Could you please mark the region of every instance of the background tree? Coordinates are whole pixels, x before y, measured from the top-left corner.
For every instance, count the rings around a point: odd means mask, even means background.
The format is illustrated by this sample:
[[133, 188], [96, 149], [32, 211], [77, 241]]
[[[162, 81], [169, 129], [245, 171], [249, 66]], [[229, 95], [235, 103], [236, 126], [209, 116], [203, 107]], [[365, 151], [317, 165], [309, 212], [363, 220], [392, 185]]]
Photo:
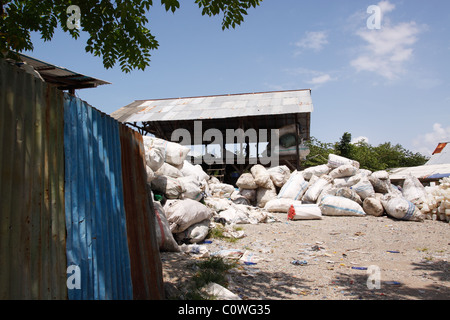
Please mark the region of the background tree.
[[[50, 41], [58, 25], [76, 39], [80, 36], [80, 32], [86, 32], [89, 36], [85, 48], [86, 52], [102, 57], [105, 69], [111, 68], [118, 62], [123, 72], [129, 72], [133, 69], [139, 69], [143, 70], [150, 65], [150, 51], [158, 48], [159, 44], [148, 28], [148, 19], [146, 15], [153, 5], [153, 0], [118, 0], [114, 1], [106, 0], [54, 0], [50, 1], [20, 0], [0, 0], [0, 52], [9, 57], [14, 57], [13, 51], [20, 52], [34, 49], [31, 40], [31, 31], [39, 32], [44, 41]], [[203, 15], [212, 16], [223, 14], [222, 30], [234, 28], [243, 22], [248, 9], [257, 7], [263, 0], [194, 0], [201, 10]], [[69, 5], [77, 5], [80, 9], [80, 29], [68, 27], [67, 22], [74, 12], [66, 13]], [[173, 13], [180, 8], [180, 1], [174, 0], [160, 0], [165, 9]]]
[[349, 157], [351, 153], [351, 146], [352, 148], [351, 141], [351, 134], [347, 132], [345, 132], [341, 138], [339, 142], [336, 147], [337, 150], [341, 156], [345, 157]]
[[342, 150], [346, 151], [349, 150], [349, 154], [345, 153], [347, 158], [360, 162], [360, 168], [367, 169], [373, 171], [386, 170], [394, 168], [418, 166], [425, 164], [429, 158], [419, 153], [414, 153], [404, 148], [399, 144], [393, 145], [388, 141], [375, 147], [364, 141], [357, 142], [356, 144], [351, 144], [351, 134], [345, 133], [341, 138], [339, 142], [333, 143], [324, 143], [313, 137], [306, 143], [310, 149], [310, 153], [302, 164], [303, 167], [308, 167], [328, 163], [328, 155], [331, 153], [343, 155]]
[[309, 167], [328, 163], [328, 155], [331, 153], [335, 153], [335, 149], [332, 143], [324, 143], [320, 141], [315, 137], [311, 137], [310, 140], [305, 142], [309, 148], [310, 152], [305, 161], [302, 162], [302, 166]]

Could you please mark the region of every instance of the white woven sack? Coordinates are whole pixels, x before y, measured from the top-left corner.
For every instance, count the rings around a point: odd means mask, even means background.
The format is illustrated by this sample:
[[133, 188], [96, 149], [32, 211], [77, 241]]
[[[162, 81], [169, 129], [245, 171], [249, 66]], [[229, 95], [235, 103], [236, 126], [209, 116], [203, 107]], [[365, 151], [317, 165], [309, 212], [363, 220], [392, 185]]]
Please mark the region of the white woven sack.
[[316, 204], [292, 204], [288, 212], [288, 220], [315, 220], [322, 219], [322, 213], [320, 207]]
[[291, 175], [289, 179], [283, 186], [278, 194], [278, 198], [286, 198], [295, 200], [299, 200], [304, 194], [308, 187], [308, 182], [304, 180], [302, 172], [294, 171]]
[[286, 213], [288, 212], [290, 207], [295, 204], [298, 205], [302, 203], [301, 201], [297, 200], [281, 198], [281, 199], [276, 198], [271, 200], [266, 203], [264, 209], [268, 211], [269, 212], [277, 212]]
[[164, 207], [169, 225], [172, 233], [178, 233], [184, 231], [192, 225], [206, 219], [210, 219], [213, 214], [211, 210], [206, 206], [199, 202], [191, 199], [187, 199], [183, 200], [177, 200], [165, 205]]
[[319, 206], [323, 215], [332, 216], [364, 216], [366, 215], [362, 207], [357, 203], [347, 198], [336, 196], [325, 196], [322, 200]]

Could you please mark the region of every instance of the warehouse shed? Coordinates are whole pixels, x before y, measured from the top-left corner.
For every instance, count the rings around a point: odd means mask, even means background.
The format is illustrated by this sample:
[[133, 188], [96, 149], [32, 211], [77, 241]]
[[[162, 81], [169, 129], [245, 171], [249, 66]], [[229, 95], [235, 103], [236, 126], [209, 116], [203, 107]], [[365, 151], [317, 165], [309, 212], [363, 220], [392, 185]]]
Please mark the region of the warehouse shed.
[[[275, 151], [280, 165], [286, 165], [292, 170], [301, 169], [301, 159], [304, 152], [302, 142], [310, 139], [310, 122], [313, 106], [310, 89], [278, 91], [189, 97], [166, 99], [138, 100], [112, 113], [112, 117], [121, 122], [137, 128], [141, 134], [150, 134], [166, 140], [192, 146], [202, 146], [200, 153], [204, 155], [209, 151], [206, 146], [218, 142], [204, 136], [210, 130], [220, 131], [222, 136], [220, 150], [220, 156], [222, 163], [217, 162], [213, 164], [202, 162], [203, 168], [211, 174], [219, 172], [219, 179], [227, 172], [236, 176], [249, 169], [251, 165], [258, 163], [268, 166], [261, 160], [266, 156], [273, 156]], [[246, 144], [245, 161], [225, 161], [225, 158], [236, 157], [240, 154], [229, 149], [227, 135], [230, 131], [240, 129], [245, 133], [252, 132], [257, 132], [257, 141], [247, 139], [244, 144]], [[276, 129], [291, 128], [295, 131], [295, 145], [288, 148], [274, 149], [273, 137], [278, 136], [272, 134]], [[183, 130], [190, 139], [180, 140], [179, 129]], [[250, 142], [253, 142], [254, 151], [249, 151]], [[195, 156], [193, 151], [191, 161], [195, 161]]]

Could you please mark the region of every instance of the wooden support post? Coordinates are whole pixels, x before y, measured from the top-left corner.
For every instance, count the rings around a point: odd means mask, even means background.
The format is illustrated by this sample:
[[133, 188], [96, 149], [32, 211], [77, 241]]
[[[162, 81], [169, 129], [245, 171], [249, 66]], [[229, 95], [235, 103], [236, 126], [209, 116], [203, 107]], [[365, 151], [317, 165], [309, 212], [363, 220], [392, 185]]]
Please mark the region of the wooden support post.
[[298, 117], [296, 113], [295, 115], [295, 129], [296, 135], [295, 133], [296, 149], [296, 169], [299, 170], [300, 170], [300, 161], [299, 144], [299, 137], [298, 122]]

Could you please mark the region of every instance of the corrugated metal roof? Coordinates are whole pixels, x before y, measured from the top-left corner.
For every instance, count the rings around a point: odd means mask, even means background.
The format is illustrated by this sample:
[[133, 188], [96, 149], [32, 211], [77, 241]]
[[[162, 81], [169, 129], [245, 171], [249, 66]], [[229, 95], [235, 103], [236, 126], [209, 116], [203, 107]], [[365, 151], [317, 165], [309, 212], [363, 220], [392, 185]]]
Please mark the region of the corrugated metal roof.
[[390, 180], [402, 180], [410, 174], [420, 179], [426, 179], [431, 176], [441, 174], [445, 174], [450, 173], [450, 164], [439, 164], [435, 165], [426, 165], [413, 167], [399, 168], [394, 169], [390, 170]]
[[450, 143], [440, 143], [433, 154], [430, 159], [426, 164], [427, 165], [448, 164], [450, 164]]
[[81, 74], [49, 63], [24, 54], [19, 53], [19, 56], [22, 61], [31, 66], [40, 74], [45, 81], [53, 84], [57, 85], [59, 90], [72, 89], [91, 88], [96, 87], [99, 85], [110, 84], [109, 82]]
[[0, 299], [67, 299], [66, 276], [64, 199], [64, 156], [63, 133], [63, 93], [52, 86], [48, 85], [22, 70], [0, 59]]
[[314, 111], [311, 96], [311, 90], [305, 89], [301, 90], [279, 91], [224, 95], [180, 98], [170, 99], [142, 100], [138, 100], [112, 113], [111, 116], [121, 122], [136, 122], [159, 121], [213, 119], [230, 118], [246, 116], [275, 115], [284, 114], [306, 113]]

